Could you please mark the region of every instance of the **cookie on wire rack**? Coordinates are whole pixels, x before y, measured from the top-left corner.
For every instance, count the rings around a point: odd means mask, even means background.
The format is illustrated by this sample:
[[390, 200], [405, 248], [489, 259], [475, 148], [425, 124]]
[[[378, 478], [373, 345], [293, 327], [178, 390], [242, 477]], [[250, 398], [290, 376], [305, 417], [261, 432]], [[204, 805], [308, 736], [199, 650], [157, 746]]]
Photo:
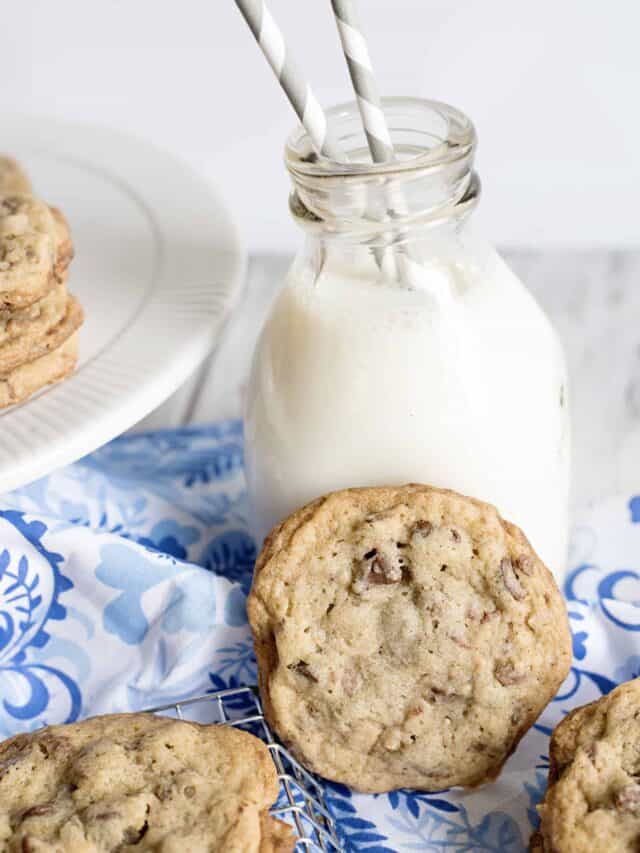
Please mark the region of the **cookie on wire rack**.
[[429, 791], [457, 785], [471, 787], [494, 779], [518, 743], [559, 688], [570, 668], [571, 640], [565, 604], [553, 578], [517, 527], [503, 520], [493, 507], [452, 492], [418, 485], [343, 490], [320, 499], [294, 513], [270, 534], [258, 559], [248, 609], [256, 647], [260, 689], [267, 720], [296, 757], [313, 771], [364, 792], [383, 792], [404, 786]]
[[29, 734], [20, 734], [0, 744], [0, 850], [39, 853], [67, 850], [89, 853], [163, 851], [236, 851], [240, 853], [292, 853], [295, 841], [291, 827], [271, 817], [267, 811], [279, 794], [277, 773], [267, 747], [257, 738], [229, 726], [204, 725], [145, 714], [123, 714], [91, 718], [75, 724], [48, 727]]
[[548, 788], [542, 803], [538, 808], [541, 818], [540, 830], [532, 839], [530, 850], [541, 853], [626, 853], [640, 849], [640, 678], [618, 686], [605, 697], [571, 712], [554, 730], [551, 741]]

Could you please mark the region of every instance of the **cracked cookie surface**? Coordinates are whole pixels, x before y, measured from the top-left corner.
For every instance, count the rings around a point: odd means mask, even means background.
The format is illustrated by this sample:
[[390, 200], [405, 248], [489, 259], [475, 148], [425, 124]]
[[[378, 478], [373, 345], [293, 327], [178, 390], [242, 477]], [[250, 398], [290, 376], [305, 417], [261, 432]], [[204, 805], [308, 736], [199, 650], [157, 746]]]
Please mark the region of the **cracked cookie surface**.
[[448, 491], [412, 485], [344, 490], [315, 501], [287, 518], [268, 538], [257, 563], [248, 609], [256, 646], [261, 695], [268, 720], [284, 742], [305, 765], [324, 776], [366, 792], [382, 792], [403, 786], [434, 791], [455, 785], [474, 786], [495, 778], [507, 757], [556, 692], [571, 666], [571, 641], [565, 605], [555, 582], [519, 529], [503, 520], [492, 506]]
[[640, 680], [636, 679], [620, 686], [598, 701], [574, 710], [555, 729], [551, 740], [549, 784], [543, 803], [539, 807], [541, 818], [540, 832], [533, 837], [530, 849], [534, 851], [554, 851], [558, 853], [635, 853], [640, 846]]
[[266, 746], [252, 735], [226, 726], [196, 724], [141, 714], [100, 716], [75, 724], [49, 727], [31, 734], [21, 734], [0, 745], [0, 852], [5, 853], [58, 853], [69, 850], [78, 853], [145, 851], [208, 853], [290, 853], [294, 844], [291, 828], [269, 816], [268, 809], [277, 797], [279, 788], [275, 767]]

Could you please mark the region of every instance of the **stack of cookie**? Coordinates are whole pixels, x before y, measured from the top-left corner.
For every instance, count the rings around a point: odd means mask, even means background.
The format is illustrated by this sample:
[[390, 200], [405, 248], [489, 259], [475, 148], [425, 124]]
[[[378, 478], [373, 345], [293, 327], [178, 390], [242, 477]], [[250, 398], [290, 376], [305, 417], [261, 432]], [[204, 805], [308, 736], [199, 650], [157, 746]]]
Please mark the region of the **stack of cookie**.
[[28, 178], [13, 159], [0, 156], [0, 408], [21, 402], [47, 384], [61, 380], [73, 371], [77, 361], [77, 332], [83, 320], [82, 308], [66, 287], [69, 266], [73, 256], [73, 247], [69, 228], [62, 213], [34, 196]]

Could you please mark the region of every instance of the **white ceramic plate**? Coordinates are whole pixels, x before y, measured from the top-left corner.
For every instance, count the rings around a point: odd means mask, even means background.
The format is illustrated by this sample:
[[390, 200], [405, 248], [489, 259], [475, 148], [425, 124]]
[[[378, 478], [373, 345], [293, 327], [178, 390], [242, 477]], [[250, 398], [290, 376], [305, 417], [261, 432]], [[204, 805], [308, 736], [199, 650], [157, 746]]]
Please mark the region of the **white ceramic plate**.
[[63, 210], [71, 225], [76, 252], [68, 284], [85, 308], [86, 320], [80, 334], [80, 359], [77, 373], [59, 385], [50, 387], [23, 404], [0, 413], [0, 492], [18, 487], [79, 458], [133, 425], [171, 395], [211, 350], [244, 282], [245, 258], [235, 226], [217, 193], [180, 161], [149, 144], [104, 128], [31, 117], [2, 118], [1, 150], [18, 158], [28, 171], [37, 194]]

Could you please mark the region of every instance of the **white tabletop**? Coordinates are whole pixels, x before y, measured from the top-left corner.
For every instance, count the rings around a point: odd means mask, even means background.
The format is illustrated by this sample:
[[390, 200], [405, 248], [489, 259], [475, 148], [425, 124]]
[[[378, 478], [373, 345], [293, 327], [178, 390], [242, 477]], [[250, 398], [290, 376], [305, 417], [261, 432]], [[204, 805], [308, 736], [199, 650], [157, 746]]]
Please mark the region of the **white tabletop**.
[[[574, 505], [610, 494], [640, 490], [640, 272], [640, 252], [616, 251], [526, 251], [505, 252], [506, 258], [531, 289], [551, 317], [562, 338], [568, 355], [574, 440]], [[228, 326], [219, 349], [175, 397], [140, 424], [139, 430], [209, 422], [222, 418], [239, 416], [254, 343], [269, 305], [290, 263], [289, 256], [259, 255], [251, 259], [245, 294]]]

